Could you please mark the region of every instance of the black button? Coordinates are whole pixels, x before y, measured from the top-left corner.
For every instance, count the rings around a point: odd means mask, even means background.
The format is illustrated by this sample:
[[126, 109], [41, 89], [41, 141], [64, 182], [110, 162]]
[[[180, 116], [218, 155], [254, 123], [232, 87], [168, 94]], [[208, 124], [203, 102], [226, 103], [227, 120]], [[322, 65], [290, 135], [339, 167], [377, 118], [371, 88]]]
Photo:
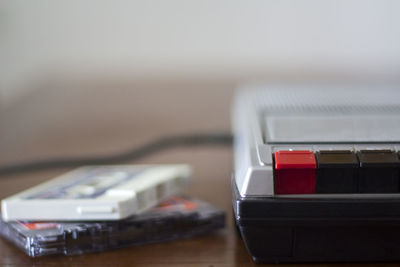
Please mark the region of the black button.
[[360, 162], [359, 177], [359, 193], [394, 193], [399, 192], [399, 173], [400, 161], [398, 155], [394, 152], [390, 150], [362, 150], [357, 153]]
[[317, 163], [318, 168], [317, 170], [316, 189], [316, 193], [354, 193], [358, 191], [357, 186], [357, 170], [359, 163], [356, 155], [350, 151], [345, 150], [341, 151], [320, 151], [316, 153]]

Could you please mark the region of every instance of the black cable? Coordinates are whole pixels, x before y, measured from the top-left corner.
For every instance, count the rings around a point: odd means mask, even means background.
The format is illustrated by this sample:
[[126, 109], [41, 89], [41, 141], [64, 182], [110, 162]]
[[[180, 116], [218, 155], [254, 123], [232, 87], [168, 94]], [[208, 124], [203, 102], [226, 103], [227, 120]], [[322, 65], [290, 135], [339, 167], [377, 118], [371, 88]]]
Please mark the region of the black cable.
[[102, 156], [76, 157], [66, 158], [46, 159], [29, 162], [13, 164], [0, 167], [0, 176], [5, 175], [26, 172], [38, 171], [40, 170], [61, 168], [74, 167], [85, 165], [93, 165], [112, 164], [134, 160], [147, 156], [153, 153], [173, 147], [186, 146], [211, 145], [232, 145], [232, 135], [227, 133], [223, 133], [221, 134], [199, 134], [176, 136], [162, 138], [141, 146], [114, 155]]

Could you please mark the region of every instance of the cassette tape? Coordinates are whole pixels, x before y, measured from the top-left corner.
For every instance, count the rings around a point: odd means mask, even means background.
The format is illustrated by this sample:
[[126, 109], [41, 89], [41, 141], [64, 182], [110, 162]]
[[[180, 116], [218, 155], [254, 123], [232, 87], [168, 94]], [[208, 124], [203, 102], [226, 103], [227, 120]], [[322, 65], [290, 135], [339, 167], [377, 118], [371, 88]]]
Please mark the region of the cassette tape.
[[118, 221], [84, 222], [41, 222], [23, 221], [5, 222], [0, 219], [0, 234], [31, 257], [60, 254], [73, 255], [91, 252], [97, 252], [124, 247], [169, 241], [179, 239], [188, 238], [212, 232], [225, 226], [225, 212], [203, 201], [180, 196], [173, 196], [152, 209], [141, 214], [132, 216], [126, 219]]
[[47, 221], [51, 220], [70, 221], [111, 220], [119, 220], [144, 211], [156, 205], [163, 200], [170, 196], [181, 192], [190, 179], [191, 173], [190, 167], [186, 165], [113, 165], [111, 166], [93, 166], [83, 167], [10, 197], [2, 200], [2, 217], [4, 221], [19, 220], [38, 220]]

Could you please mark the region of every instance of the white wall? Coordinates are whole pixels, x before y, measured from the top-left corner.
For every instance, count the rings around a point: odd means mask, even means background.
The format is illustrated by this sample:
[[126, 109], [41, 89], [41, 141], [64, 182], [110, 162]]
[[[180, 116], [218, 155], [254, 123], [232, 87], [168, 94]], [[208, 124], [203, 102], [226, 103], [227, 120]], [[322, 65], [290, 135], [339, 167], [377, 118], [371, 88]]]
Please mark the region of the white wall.
[[281, 73], [331, 71], [392, 76], [398, 74], [400, 69], [400, 1], [392, 0], [292, 0], [239, 1], [235, 0], [210, 0], [192, 1], [188, 0], [130, 1], [70, 0], [66, 1], [48, 0], [25, 1], [21, 0], [2, 0], [0, 4], [0, 87], [3, 101], [10, 102], [24, 90], [29, 90], [30, 81], [49, 75], [64, 73], [71, 75], [82, 73], [125, 73], [133, 77], [168, 76], [190, 76], [224, 75], [230, 77], [255, 73], [267, 74], [273, 72]]

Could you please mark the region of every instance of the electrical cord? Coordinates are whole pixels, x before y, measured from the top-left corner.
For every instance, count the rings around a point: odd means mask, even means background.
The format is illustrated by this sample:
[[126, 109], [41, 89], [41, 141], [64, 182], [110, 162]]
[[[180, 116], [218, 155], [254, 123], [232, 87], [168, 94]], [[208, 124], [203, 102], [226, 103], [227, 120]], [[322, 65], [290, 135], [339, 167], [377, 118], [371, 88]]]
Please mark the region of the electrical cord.
[[0, 176], [19, 173], [51, 169], [72, 167], [76, 167], [84, 165], [93, 165], [112, 164], [136, 160], [154, 153], [171, 148], [176, 147], [208, 145], [226, 145], [231, 146], [233, 138], [231, 134], [227, 133], [216, 134], [212, 133], [213, 134], [204, 133], [206, 134], [196, 134], [176, 136], [164, 137], [144, 145], [119, 153], [113, 155], [99, 156], [78, 157], [47, 159], [13, 164], [4, 166], [0, 166]]

